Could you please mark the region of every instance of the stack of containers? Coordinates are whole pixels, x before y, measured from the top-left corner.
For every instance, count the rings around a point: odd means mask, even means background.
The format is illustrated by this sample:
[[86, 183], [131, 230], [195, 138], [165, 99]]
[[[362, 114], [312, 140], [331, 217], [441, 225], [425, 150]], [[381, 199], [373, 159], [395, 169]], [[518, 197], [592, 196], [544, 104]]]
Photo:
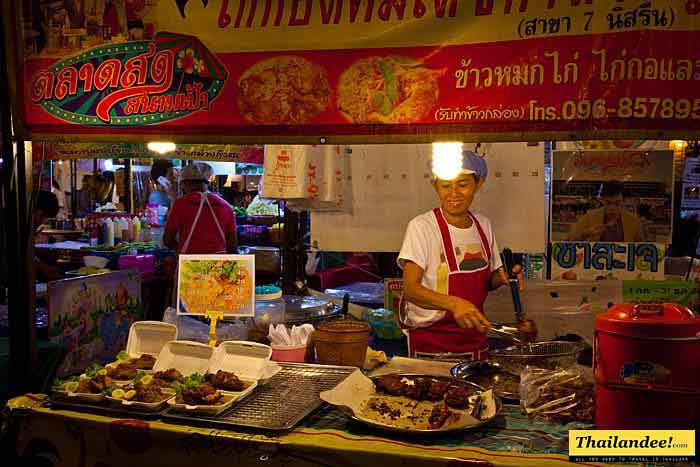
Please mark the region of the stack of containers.
[[687, 308], [676, 304], [625, 304], [614, 306], [596, 318], [593, 371], [596, 383], [596, 411], [595, 422], [598, 429], [688, 429], [700, 426], [700, 318]]

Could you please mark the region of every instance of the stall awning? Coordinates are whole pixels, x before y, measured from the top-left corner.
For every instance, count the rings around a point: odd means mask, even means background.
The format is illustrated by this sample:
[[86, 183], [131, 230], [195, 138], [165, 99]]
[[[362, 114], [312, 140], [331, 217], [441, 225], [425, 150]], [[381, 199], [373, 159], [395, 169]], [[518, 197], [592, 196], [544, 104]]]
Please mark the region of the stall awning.
[[23, 57], [17, 75], [20, 119], [30, 138], [77, 140], [149, 140], [165, 136], [170, 140], [193, 142], [315, 143], [462, 140], [512, 140], [670, 137], [700, 133], [700, 9], [697, 2], [666, 0], [630, 4], [614, 0], [519, 0], [500, 2], [492, 0], [384, 0], [370, 1], [310, 0], [127, 2], [124, 13], [111, 4], [102, 11], [77, 12], [41, 2], [38, 11], [18, 10], [14, 25]]

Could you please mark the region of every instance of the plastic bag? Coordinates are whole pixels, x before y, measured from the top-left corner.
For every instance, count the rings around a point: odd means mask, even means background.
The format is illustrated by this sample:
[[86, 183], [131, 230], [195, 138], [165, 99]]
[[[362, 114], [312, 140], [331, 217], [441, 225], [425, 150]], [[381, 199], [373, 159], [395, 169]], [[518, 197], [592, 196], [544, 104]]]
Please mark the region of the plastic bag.
[[593, 423], [595, 403], [594, 383], [579, 369], [575, 367], [564, 370], [551, 370], [527, 366], [521, 374], [519, 390], [522, 411], [532, 418], [539, 418], [550, 422], [565, 424], [571, 422]]
[[[177, 339], [205, 343], [209, 343], [209, 329], [210, 327], [208, 322], [200, 321], [194, 317], [178, 315], [174, 308], [170, 307], [164, 312], [163, 322], [173, 324], [177, 326]], [[238, 319], [233, 321], [218, 321], [216, 328], [217, 338], [220, 342], [232, 340], [246, 340], [250, 323], [246, 320]]]

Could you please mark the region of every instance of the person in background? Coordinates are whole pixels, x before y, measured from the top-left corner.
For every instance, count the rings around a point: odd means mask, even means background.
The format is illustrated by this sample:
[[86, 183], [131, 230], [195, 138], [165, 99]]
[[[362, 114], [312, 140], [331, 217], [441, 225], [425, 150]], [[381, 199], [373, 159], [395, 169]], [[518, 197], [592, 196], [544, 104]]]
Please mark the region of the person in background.
[[148, 203], [169, 208], [176, 198], [175, 194], [174, 179], [175, 175], [174, 168], [172, 161], [164, 159], [158, 159], [153, 162], [150, 173], [150, 177], [152, 182], [152, 190], [149, 196]]
[[611, 242], [638, 242], [645, 241], [642, 222], [638, 216], [625, 210], [624, 205], [624, 183], [616, 181], [609, 181], [602, 184], [598, 197], [604, 206], [590, 210], [575, 223], [568, 237], [569, 241], [585, 241], [594, 242], [598, 241]]
[[185, 195], [175, 201], [170, 211], [166, 224], [164, 238], [164, 244], [168, 247], [176, 250], [178, 254], [202, 254], [235, 253], [237, 249], [236, 223], [232, 208], [223, 198], [208, 191], [209, 181], [213, 174], [212, 167], [205, 163], [192, 163], [181, 170], [181, 180]]
[[[39, 190], [37, 193], [34, 208], [32, 213], [33, 229], [35, 235], [41, 232], [42, 226], [50, 219], [55, 217], [58, 213], [60, 208], [58, 199], [54, 193], [44, 190]], [[57, 266], [44, 262], [35, 256], [34, 260], [36, 272], [36, 278], [41, 282], [45, 282], [60, 279], [63, 275], [61, 270]]]

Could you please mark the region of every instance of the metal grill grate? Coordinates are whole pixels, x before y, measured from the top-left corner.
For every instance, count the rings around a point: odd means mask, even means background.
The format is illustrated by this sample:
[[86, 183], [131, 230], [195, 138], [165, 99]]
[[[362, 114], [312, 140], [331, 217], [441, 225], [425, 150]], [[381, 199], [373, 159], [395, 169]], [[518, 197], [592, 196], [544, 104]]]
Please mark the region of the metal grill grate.
[[581, 351], [581, 344], [574, 342], [552, 341], [550, 342], [544, 342], [528, 344], [524, 344], [494, 351], [491, 353], [498, 355], [513, 357], [527, 357], [531, 356], [554, 357], [574, 355]]
[[280, 363], [282, 370], [263, 386], [258, 388], [249, 396], [218, 416], [208, 417], [178, 414], [170, 409], [164, 413], [164, 418], [182, 421], [200, 421], [211, 425], [226, 426], [236, 426], [277, 430], [289, 430], [323, 403], [319, 397], [320, 392], [332, 389], [354, 371], [355, 367], [344, 367]]

